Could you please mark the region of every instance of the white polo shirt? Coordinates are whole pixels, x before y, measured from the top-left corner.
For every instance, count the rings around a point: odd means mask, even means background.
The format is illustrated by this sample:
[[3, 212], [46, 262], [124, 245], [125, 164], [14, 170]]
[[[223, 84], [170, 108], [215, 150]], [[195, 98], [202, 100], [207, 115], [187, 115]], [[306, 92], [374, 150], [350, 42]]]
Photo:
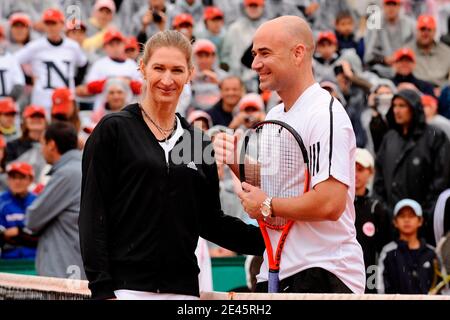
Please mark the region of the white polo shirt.
[[[365, 270], [362, 249], [356, 239], [354, 199], [355, 193], [355, 154], [356, 146], [354, 132], [349, 117], [340, 102], [335, 99], [330, 110], [331, 95], [315, 83], [302, 94], [288, 112], [284, 112], [284, 104], [280, 104], [273, 108], [267, 115], [266, 120], [280, 120], [290, 125], [300, 134], [306, 147], [311, 164], [311, 189], [317, 184], [326, 180], [331, 176], [348, 186], [345, 210], [337, 221], [306, 222], [296, 221], [288, 234], [282, 254], [280, 265], [280, 279], [286, 278], [303, 270], [315, 267], [323, 268], [334, 274], [342, 281], [355, 293], [364, 293], [365, 285]], [[267, 252], [264, 252], [264, 260], [257, 278], [258, 282], [267, 281], [268, 269]], [[273, 230], [268, 230], [272, 245], [275, 251], [281, 233]], [[299, 171], [299, 180], [302, 186], [304, 182], [303, 169]]]

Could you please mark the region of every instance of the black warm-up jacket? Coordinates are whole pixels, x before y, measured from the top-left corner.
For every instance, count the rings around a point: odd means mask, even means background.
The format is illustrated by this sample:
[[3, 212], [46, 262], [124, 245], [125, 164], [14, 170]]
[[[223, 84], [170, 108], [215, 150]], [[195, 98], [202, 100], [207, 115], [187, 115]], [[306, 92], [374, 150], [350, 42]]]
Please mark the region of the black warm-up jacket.
[[[211, 141], [179, 116], [184, 132], [169, 155], [170, 161], [166, 163], [164, 152], [142, 117], [138, 103], [126, 107], [123, 111], [105, 116], [95, 129], [86, 144], [82, 164], [83, 177], [81, 205], [79, 223], [82, 256], [93, 299], [114, 298], [114, 290], [120, 289], [199, 296], [198, 275], [199, 271], [195, 251], [199, 236], [239, 253], [262, 255], [264, 248], [263, 239], [258, 228], [244, 223], [239, 219], [225, 215], [221, 210], [219, 195], [219, 183], [216, 164], [210, 159], [199, 157], [202, 153], [212, 155]], [[173, 161], [172, 153], [183, 148], [183, 161]], [[193, 145], [200, 143], [200, 154], [197, 149], [193, 151]]]

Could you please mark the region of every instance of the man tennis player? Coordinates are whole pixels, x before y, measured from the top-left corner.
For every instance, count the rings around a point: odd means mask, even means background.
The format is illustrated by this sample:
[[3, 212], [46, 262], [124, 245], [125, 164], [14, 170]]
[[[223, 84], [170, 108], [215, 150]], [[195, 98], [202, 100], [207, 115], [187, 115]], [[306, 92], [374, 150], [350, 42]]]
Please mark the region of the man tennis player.
[[[342, 105], [315, 81], [312, 68], [312, 60], [314, 49], [314, 41], [311, 29], [305, 21], [298, 17], [284, 16], [262, 24], [255, 33], [252, 50], [254, 57], [252, 68], [259, 73], [261, 90], [275, 90], [284, 102], [268, 112], [266, 120], [279, 120], [288, 124], [296, 130], [303, 139], [309, 155], [311, 180], [311, 191], [295, 198], [269, 198], [262, 190], [246, 183], [242, 183], [243, 191], [239, 195], [245, 211], [253, 218], [260, 219], [268, 212], [273, 215], [296, 221], [287, 237], [280, 264], [280, 292], [315, 293], [364, 293], [365, 277], [362, 249], [356, 239], [354, 202], [355, 190], [355, 137], [351, 123]], [[229, 164], [233, 171], [238, 174], [236, 139], [232, 135], [218, 134], [214, 142], [217, 160]], [[268, 259], [266, 250], [264, 254], [264, 261], [257, 279], [257, 291], [267, 292]], [[276, 247], [279, 237], [279, 231], [268, 230], [272, 243], [272, 247]]]

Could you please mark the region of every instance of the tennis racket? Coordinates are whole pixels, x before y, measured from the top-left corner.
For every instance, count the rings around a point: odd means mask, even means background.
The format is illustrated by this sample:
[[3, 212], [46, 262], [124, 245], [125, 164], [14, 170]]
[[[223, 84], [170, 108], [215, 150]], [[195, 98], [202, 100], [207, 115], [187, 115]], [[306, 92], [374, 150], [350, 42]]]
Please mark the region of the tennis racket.
[[[270, 120], [258, 123], [244, 135], [240, 154], [239, 171], [241, 182], [246, 182], [261, 189], [270, 197], [285, 198], [296, 197], [308, 191], [310, 187], [310, 164], [307, 151], [299, 134], [289, 125], [281, 121]], [[263, 220], [259, 218], [258, 222], [265, 244], [269, 263], [268, 288], [268, 293], [275, 293], [279, 291], [279, 275], [282, 252], [286, 239], [294, 221], [279, 217], [268, 217]], [[280, 234], [275, 254], [268, 233], [268, 229], [277, 230]]]

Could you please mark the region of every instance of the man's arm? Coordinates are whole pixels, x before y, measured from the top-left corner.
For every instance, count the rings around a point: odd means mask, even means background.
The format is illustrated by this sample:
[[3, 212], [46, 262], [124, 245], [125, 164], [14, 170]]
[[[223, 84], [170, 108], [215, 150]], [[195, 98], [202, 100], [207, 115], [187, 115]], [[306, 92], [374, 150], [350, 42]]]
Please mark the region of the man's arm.
[[41, 194], [27, 209], [25, 217], [25, 226], [35, 233], [39, 233], [46, 227], [48, 223], [54, 219], [63, 211], [68, 207], [73, 200], [65, 195], [69, 193], [70, 177], [60, 174], [55, 174], [51, 178]]

